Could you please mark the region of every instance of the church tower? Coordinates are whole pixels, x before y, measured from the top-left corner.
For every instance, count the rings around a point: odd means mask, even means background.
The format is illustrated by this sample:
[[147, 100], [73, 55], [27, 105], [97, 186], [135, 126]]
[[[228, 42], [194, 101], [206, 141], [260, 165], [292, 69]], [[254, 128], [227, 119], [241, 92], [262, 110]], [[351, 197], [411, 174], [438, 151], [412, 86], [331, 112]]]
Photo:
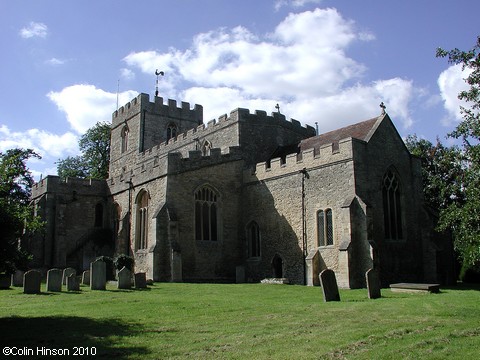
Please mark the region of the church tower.
[[169, 99], [167, 105], [163, 104], [163, 97], [154, 96], [154, 102], [150, 102], [149, 95], [142, 93], [131, 101], [114, 112], [112, 116], [112, 122], [110, 164], [110, 178], [128, 170], [136, 163], [137, 155], [161, 143], [166, 143], [177, 136], [203, 123], [203, 109], [201, 105], [195, 105], [194, 109], [190, 109], [190, 104], [186, 102], [181, 102], [181, 107], [177, 107], [176, 101]]

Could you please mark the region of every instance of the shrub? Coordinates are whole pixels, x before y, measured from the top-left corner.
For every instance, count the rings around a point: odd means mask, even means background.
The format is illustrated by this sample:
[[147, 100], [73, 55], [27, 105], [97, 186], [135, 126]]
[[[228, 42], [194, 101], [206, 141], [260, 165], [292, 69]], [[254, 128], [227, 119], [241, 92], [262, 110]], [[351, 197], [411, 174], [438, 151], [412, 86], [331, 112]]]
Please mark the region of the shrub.
[[115, 259], [114, 263], [117, 270], [121, 270], [124, 266], [131, 271], [133, 271], [134, 259], [131, 257], [127, 255], [120, 255]]

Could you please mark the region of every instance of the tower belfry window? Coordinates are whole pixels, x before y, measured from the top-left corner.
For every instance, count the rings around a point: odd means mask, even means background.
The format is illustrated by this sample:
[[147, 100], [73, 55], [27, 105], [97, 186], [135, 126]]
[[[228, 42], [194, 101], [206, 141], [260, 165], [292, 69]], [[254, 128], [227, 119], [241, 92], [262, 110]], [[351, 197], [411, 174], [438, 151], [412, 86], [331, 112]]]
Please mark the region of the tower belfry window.
[[167, 142], [171, 139], [176, 137], [177, 135], [177, 127], [175, 124], [171, 123], [170, 123], [167, 128], [167, 132], [166, 137]]

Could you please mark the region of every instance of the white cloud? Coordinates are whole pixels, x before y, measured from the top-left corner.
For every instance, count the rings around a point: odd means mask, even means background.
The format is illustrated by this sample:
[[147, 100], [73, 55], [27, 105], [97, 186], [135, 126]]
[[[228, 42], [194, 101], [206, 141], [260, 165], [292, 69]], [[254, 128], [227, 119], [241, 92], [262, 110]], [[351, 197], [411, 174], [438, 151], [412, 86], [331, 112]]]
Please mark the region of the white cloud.
[[53, 58], [50, 59], [45, 61], [46, 64], [54, 66], [57, 66], [65, 64], [66, 61], [64, 60], [53, 57]]
[[7, 126], [3, 125], [0, 128], [0, 151], [5, 151], [5, 150], [17, 147], [24, 148], [30, 148], [38, 152], [42, 156], [46, 156], [59, 157], [78, 153], [78, 138], [75, 134], [68, 132], [60, 135], [51, 133], [46, 131], [33, 128], [23, 132], [12, 132]]
[[121, 70], [120, 68], [120, 77], [125, 80], [128, 81], [135, 79], [135, 73], [131, 70], [126, 68], [122, 68]]
[[74, 156], [79, 154], [78, 143], [78, 136], [69, 131], [63, 134], [54, 134], [46, 131], [33, 128], [23, 132], [16, 132], [12, 131], [5, 125], [0, 125], [0, 151], [3, 152], [9, 149], [15, 148], [32, 149], [42, 157], [42, 159], [30, 159], [27, 164], [36, 178], [41, 174], [45, 175], [50, 174], [56, 174], [56, 169], [50, 165], [59, 159], [69, 156]]
[[451, 123], [451, 121], [458, 121], [462, 119], [462, 117], [459, 106], [468, 107], [468, 104], [464, 101], [458, 99], [458, 94], [462, 91], [467, 90], [468, 86], [464, 79], [468, 77], [472, 69], [465, 69], [463, 72], [461, 65], [452, 65], [440, 74], [437, 81], [440, 91], [440, 95], [443, 101], [443, 104], [448, 114], [448, 117], [442, 121], [446, 124]]
[[309, 4], [318, 4], [322, 1], [320, 0], [276, 0], [274, 4], [274, 7], [276, 11], [280, 10], [283, 7], [287, 7], [300, 8], [305, 6]]
[[44, 23], [30, 22], [29, 26], [27, 27], [22, 28], [19, 33], [21, 37], [26, 39], [30, 38], [35, 37], [45, 38], [47, 36], [48, 32], [48, 27]]
[[[343, 18], [336, 9], [316, 9], [296, 14], [289, 14], [271, 33], [260, 36], [243, 27], [230, 29], [222, 28], [195, 36], [191, 46], [185, 50], [172, 48], [162, 53], [150, 50], [130, 53], [124, 59], [126, 64], [148, 74], [157, 68], [165, 71], [165, 77], [160, 80], [163, 92], [186, 101], [204, 105], [204, 120], [215, 118], [238, 107], [273, 111], [276, 103], [280, 104], [282, 113], [311, 125], [318, 121], [322, 129], [328, 130], [378, 115], [381, 110], [378, 106], [382, 100], [387, 104], [389, 114], [406, 128], [412, 124], [409, 107], [412, 96], [417, 91], [411, 81], [398, 78], [378, 80], [369, 84], [360, 84], [367, 67], [347, 55], [347, 48], [354, 43], [374, 40], [376, 35], [357, 31], [354, 22]], [[186, 84], [191, 84], [190, 88], [181, 88]]]
[[[110, 122], [112, 114], [116, 106], [117, 94], [107, 92], [92, 85], [81, 84], [67, 87], [58, 92], [50, 92], [46, 95], [57, 105], [58, 109], [64, 112], [73, 130], [80, 134], [84, 133], [88, 129], [93, 126], [98, 122]], [[132, 98], [137, 95], [137, 92], [129, 90], [119, 94], [119, 103], [121, 104], [128, 101]]]

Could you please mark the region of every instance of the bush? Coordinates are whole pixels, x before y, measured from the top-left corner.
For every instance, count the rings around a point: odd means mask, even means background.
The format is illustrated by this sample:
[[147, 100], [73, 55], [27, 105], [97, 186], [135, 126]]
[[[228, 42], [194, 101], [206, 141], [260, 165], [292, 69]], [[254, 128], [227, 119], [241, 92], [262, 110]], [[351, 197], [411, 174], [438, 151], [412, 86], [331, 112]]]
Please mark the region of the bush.
[[125, 255], [120, 255], [115, 259], [114, 263], [117, 270], [121, 270], [124, 266], [125, 267], [131, 271], [133, 271], [134, 260], [132, 257]]

